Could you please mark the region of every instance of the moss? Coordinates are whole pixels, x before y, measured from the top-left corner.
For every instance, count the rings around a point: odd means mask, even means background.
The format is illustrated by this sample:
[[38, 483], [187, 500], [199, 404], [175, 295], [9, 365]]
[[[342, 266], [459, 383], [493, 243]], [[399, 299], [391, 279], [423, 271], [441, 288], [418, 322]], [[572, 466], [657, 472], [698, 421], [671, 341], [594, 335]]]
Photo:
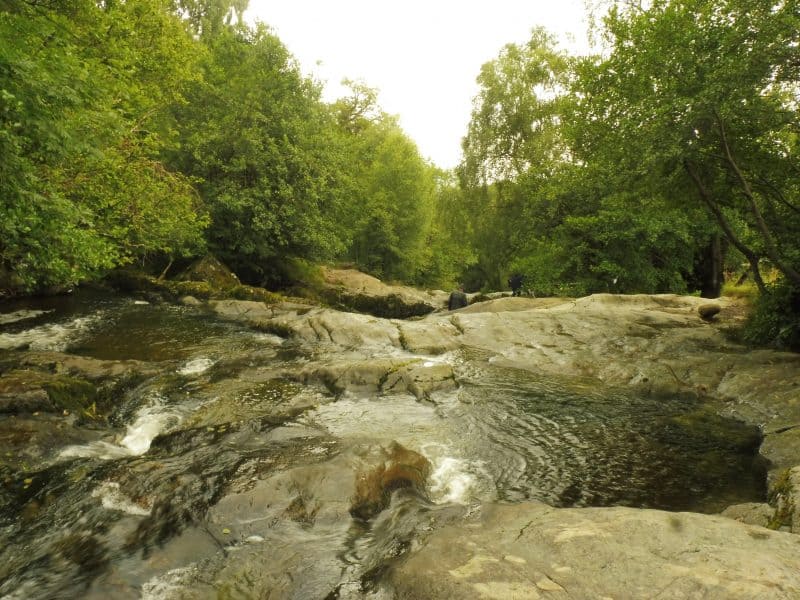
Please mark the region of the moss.
[[243, 300], [260, 301], [271, 304], [281, 301], [283, 297], [279, 295], [262, 288], [243, 285], [238, 285], [227, 291], [227, 296], [234, 299]]
[[213, 290], [210, 284], [205, 281], [180, 281], [176, 282], [171, 282], [170, 288], [173, 295], [177, 297], [192, 296], [201, 299], [208, 299], [213, 295]]
[[768, 492], [768, 501], [771, 506], [775, 507], [775, 513], [766, 527], [777, 530], [784, 526], [791, 526], [794, 507], [794, 500], [792, 492], [792, 484], [790, 476], [790, 469], [784, 469], [778, 476]]
[[98, 397], [98, 390], [94, 385], [86, 381], [72, 377], [60, 376], [52, 379], [43, 385], [55, 407], [60, 410], [66, 410], [79, 415], [87, 412], [92, 415], [96, 413], [96, 404]]

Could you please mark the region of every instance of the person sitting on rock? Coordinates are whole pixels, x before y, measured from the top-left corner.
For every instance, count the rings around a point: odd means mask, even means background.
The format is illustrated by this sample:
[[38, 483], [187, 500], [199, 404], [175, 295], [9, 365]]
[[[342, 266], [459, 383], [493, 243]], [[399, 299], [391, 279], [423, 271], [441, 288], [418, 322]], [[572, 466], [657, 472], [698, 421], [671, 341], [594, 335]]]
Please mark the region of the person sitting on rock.
[[508, 286], [512, 289], [512, 296], [522, 296], [522, 290], [524, 279], [524, 275], [517, 273], [508, 278]]
[[448, 302], [448, 310], [454, 310], [468, 306], [468, 300], [466, 295], [464, 291], [463, 285], [460, 285], [458, 289], [451, 292]]

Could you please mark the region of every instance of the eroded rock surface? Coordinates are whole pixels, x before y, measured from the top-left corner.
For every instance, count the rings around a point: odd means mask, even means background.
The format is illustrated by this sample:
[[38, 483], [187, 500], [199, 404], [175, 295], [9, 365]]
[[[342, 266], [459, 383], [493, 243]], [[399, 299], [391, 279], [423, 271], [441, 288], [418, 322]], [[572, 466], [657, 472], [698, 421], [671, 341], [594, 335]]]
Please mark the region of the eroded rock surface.
[[555, 509], [539, 503], [529, 502], [520, 504], [483, 506], [478, 516], [457, 527], [448, 526], [432, 534], [422, 548], [396, 569], [391, 577], [399, 598], [416, 600], [449, 598], [472, 599], [662, 598], [666, 599], [717, 598], [721, 600], [762, 598], [787, 599], [800, 597], [800, 537], [745, 524], [718, 516], [622, 508]]
[[411, 322], [317, 308], [300, 310], [289, 307], [283, 310], [252, 303], [227, 302], [225, 314], [279, 334], [313, 352], [334, 352], [339, 359], [310, 365], [294, 377], [304, 382], [319, 381], [335, 392], [373, 390], [377, 392], [410, 391], [420, 398], [441, 386], [457, 386], [457, 380], [443, 364], [420, 362], [419, 356], [434, 357], [451, 352], [467, 352], [500, 365], [527, 370], [567, 380], [595, 381], [604, 385], [628, 387], [649, 395], [683, 395], [706, 398], [716, 412], [760, 427], [765, 436], [760, 451], [770, 462], [770, 482], [800, 462], [800, 356], [791, 353], [748, 349], [732, 340], [728, 332], [737, 322], [739, 313], [733, 300], [720, 299], [715, 302], [720, 309], [712, 321], [703, 319], [698, 309], [708, 302], [701, 298], [672, 295], [620, 295], [600, 294], [578, 299], [549, 298], [545, 299], [503, 297], [478, 303], [454, 313], [435, 313]]

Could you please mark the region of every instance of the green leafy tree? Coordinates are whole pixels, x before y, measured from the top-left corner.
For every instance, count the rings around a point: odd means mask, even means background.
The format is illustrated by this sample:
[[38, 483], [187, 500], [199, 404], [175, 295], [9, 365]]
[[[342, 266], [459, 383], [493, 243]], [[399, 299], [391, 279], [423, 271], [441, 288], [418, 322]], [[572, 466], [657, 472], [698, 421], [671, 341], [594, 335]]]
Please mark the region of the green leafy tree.
[[318, 85], [303, 76], [296, 62], [280, 40], [262, 24], [253, 28], [229, 26], [207, 41], [209, 49], [202, 77], [187, 93], [187, 103], [175, 110], [176, 125], [181, 135], [181, 150], [170, 154], [170, 164], [197, 181], [202, 196], [209, 207], [212, 219], [207, 238], [212, 250], [246, 280], [257, 284], [272, 276], [285, 257], [323, 260], [342, 254], [349, 236], [344, 217], [349, 195], [348, 157], [332, 113], [320, 100]]
[[436, 170], [422, 158], [416, 145], [401, 129], [396, 118], [385, 114], [377, 104], [378, 92], [361, 82], [345, 81], [351, 90], [350, 94], [334, 103], [333, 108], [347, 147], [355, 188], [350, 213], [353, 218], [353, 239], [347, 254], [360, 267], [378, 277], [415, 283], [430, 282], [434, 277], [429, 265], [431, 259], [428, 243], [432, 238], [436, 191]]
[[[554, 38], [542, 29], [534, 29], [528, 42], [522, 45], [510, 44], [502, 49], [497, 59], [484, 64], [477, 79], [480, 90], [475, 100], [467, 134], [462, 143], [464, 158], [458, 170], [467, 209], [471, 216], [475, 247], [478, 252], [478, 260], [465, 276], [471, 287], [485, 286], [496, 290], [504, 285], [505, 275], [518, 252], [520, 240], [529, 238], [529, 224], [525, 217], [526, 207], [532, 200], [529, 194], [535, 179], [541, 184], [548, 180], [567, 156], [559, 125], [561, 94], [569, 62], [566, 56], [557, 50]], [[523, 187], [521, 179], [526, 179], [529, 185]]]
[[628, 189], [647, 187], [685, 204], [700, 203], [730, 243], [748, 260], [756, 283], [764, 290], [758, 262], [765, 256], [796, 286], [800, 286], [797, 234], [800, 217], [798, 206], [797, 131], [798, 47], [800, 32], [800, 14], [794, 1], [776, 3], [769, 0], [659, 0], [645, 9], [612, 9], [605, 21], [605, 36], [610, 49], [606, 59], [586, 61], [579, 70], [580, 98], [576, 120], [584, 129], [576, 134], [578, 146], [593, 156], [603, 155], [605, 164], [624, 177]]
[[[156, 252], [180, 253], [198, 245], [205, 218], [187, 181], [177, 174], [168, 174], [157, 158], [163, 135], [158, 131], [160, 107], [177, 99], [177, 91], [191, 69], [193, 43], [181, 23], [161, 1], [145, 0], [140, 3], [104, 3], [75, 0], [68, 2], [7, 2], [0, 16], [0, 39], [10, 41], [0, 45], [0, 175], [0, 269], [4, 293], [71, 284], [102, 274], [106, 270]], [[143, 202], [159, 202], [158, 210], [150, 211], [151, 222], [135, 224], [126, 222]], [[132, 174], [122, 194], [115, 174], [121, 169]], [[170, 217], [172, 209], [182, 216], [179, 223]]]

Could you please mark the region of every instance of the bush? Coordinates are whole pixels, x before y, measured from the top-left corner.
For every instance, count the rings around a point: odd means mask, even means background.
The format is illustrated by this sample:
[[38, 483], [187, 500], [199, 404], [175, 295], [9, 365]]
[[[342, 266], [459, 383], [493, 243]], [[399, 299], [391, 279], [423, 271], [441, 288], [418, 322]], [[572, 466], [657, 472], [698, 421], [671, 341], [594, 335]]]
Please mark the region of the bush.
[[756, 301], [755, 308], [745, 328], [744, 336], [746, 341], [753, 343], [773, 346], [794, 351], [800, 351], [800, 290], [785, 280], [781, 280], [769, 286], [768, 293], [760, 295]]

